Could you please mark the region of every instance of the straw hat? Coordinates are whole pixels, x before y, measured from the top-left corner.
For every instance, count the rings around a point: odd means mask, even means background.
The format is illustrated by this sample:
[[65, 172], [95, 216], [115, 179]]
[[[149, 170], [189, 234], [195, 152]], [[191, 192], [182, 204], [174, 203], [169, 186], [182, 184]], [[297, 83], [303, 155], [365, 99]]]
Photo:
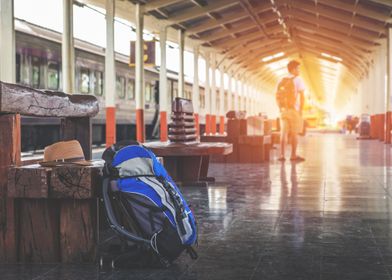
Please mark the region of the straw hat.
[[42, 166], [46, 166], [51, 167], [51, 166], [70, 165], [68, 164], [75, 165], [80, 165], [85, 166], [92, 165], [92, 163], [85, 160], [84, 154], [80, 144], [77, 140], [72, 140], [70, 141], [63, 141], [55, 143], [49, 146], [45, 147], [44, 154], [44, 160], [38, 163]]

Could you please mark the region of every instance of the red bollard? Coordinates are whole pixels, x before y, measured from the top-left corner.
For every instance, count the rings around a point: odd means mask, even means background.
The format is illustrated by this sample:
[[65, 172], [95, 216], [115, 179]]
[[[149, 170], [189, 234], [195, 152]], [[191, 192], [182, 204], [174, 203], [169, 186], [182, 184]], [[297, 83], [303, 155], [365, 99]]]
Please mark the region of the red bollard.
[[380, 141], [384, 141], [385, 139], [385, 115], [383, 114], [379, 114], [379, 139]]
[[376, 117], [375, 115], [371, 115], [371, 120], [370, 131], [370, 135], [371, 139], [375, 139], [376, 137]]
[[392, 121], [392, 112], [390, 111], [386, 113], [386, 117], [385, 122], [386, 122], [385, 131], [385, 143], [387, 144], [391, 144], [391, 139]]

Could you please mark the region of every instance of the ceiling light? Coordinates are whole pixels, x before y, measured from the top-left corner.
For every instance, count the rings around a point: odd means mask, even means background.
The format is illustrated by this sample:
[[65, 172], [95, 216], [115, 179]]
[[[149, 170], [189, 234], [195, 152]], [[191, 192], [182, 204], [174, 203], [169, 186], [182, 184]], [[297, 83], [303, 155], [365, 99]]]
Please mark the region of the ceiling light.
[[281, 52], [277, 53], [273, 55], [268, 56], [261, 59], [262, 62], [267, 62], [274, 59], [281, 57], [282, 57], [286, 54], [284, 52]]
[[335, 56], [325, 53], [321, 53], [321, 56], [328, 58], [333, 59], [337, 61], [342, 62], [343, 60], [342, 58]]

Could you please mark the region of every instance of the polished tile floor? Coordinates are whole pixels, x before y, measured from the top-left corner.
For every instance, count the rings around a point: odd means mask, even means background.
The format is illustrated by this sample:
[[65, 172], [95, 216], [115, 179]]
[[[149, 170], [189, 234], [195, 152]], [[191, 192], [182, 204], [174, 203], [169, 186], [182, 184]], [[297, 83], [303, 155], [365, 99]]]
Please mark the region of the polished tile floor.
[[306, 161], [298, 164], [276, 162], [276, 150], [270, 164], [212, 164], [210, 175], [216, 176], [217, 182], [207, 188], [185, 188], [183, 192], [194, 209], [199, 225], [199, 259], [194, 262], [185, 254], [169, 269], [148, 269], [103, 271], [92, 265], [0, 265], [0, 279], [135, 279], [311, 279], [342, 279], [347, 280], [354, 279], [375, 280], [392, 279], [392, 162], [391, 147], [376, 141], [357, 141], [354, 136], [334, 134], [310, 134], [301, 141], [300, 154], [306, 157]]

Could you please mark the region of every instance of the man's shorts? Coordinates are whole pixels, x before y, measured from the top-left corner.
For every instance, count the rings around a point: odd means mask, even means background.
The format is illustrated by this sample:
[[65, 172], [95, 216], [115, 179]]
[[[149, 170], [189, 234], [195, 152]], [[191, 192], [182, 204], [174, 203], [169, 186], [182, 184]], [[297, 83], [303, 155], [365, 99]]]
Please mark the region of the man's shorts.
[[298, 133], [302, 132], [303, 126], [303, 121], [301, 116], [297, 110], [293, 109], [288, 109], [281, 112], [281, 119], [280, 117], [281, 125], [281, 132], [284, 133], [294, 133], [298, 134]]

